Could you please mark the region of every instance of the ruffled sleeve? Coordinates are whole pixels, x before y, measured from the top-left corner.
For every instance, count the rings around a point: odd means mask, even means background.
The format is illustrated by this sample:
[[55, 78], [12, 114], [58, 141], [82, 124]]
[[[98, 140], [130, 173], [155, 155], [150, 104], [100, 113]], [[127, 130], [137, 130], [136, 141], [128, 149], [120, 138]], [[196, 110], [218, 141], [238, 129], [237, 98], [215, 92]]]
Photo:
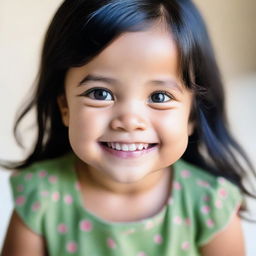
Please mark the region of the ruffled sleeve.
[[25, 224], [29, 228], [34, 232], [41, 235], [42, 233], [43, 221], [45, 210], [47, 206], [47, 202], [46, 197], [47, 190], [44, 189], [44, 181], [47, 175], [47, 172], [43, 170], [37, 170], [32, 167], [25, 170], [16, 173], [11, 176], [10, 181], [11, 188], [14, 202], [15, 206], [15, 210], [21, 218]]
[[212, 239], [220, 232], [226, 228], [231, 220], [237, 213], [242, 203], [242, 197], [238, 187], [222, 177], [220, 177], [215, 179], [215, 181], [210, 183], [204, 180], [197, 180], [197, 185], [203, 187], [204, 187], [204, 192], [197, 198], [199, 198], [197, 206], [197, 222], [198, 226], [197, 243], [199, 247], [200, 247], [208, 243]]

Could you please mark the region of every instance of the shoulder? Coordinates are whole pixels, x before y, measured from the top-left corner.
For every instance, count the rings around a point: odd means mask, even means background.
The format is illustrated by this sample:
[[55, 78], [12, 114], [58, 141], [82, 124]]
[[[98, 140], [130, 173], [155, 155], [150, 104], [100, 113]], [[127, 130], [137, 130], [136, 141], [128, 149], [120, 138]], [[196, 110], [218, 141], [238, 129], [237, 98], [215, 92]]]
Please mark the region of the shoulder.
[[58, 158], [41, 161], [37, 162], [26, 168], [19, 171], [14, 172], [14, 173], [10, 178], [11, 185], [17, 185], [16, 190], [21, 193], [25, 188], [30, 189], [34, 188], [38, 190], [38, 186], [41, 187], [46, 186], [51, 184], [53, 185], [57, 183], [57, 181], [60, 177], [64, 177], [69, 174], [66, 170], [72, 168], [72, 161], [73, 157], [70, 153], [70, 155], [66, 155]]
[[53, 207], [49, 207], [49, 204], [60, 197], [60, 189], [62, 189], [70, 178], [72, 174], [70, 170], [72, 163], [70, 156], [65, 156], [56, 159], [41, 161], [34, 164], [20, 171], [13, 174], [10, 179], [10, 182], [16, 211], [24, 223], [37, 234], [42, 234], [42, 224], [46, 211], [48, 211]]
[[[205, 195], [217, 197], [223, 200], [228, 198], [231, 194], [241, 199], [241, 194], [239, 188], [234, 184], [225, 178], [221, 176], [215, 176], [207, 171], [201, 168], [187, 162], [181, 159], [177, 164], [175, 171], [176, 178], [180, 183], [189, 188], [193, 186], [193, 194]], [[207, 201], [207, 198], [203, 197], [202, 198], [203, 201]], [[198, 197], [197, 200], [198, 202]]]
[[202, 246], [206, 244], [218, 234], [218, 233], [226, 228], [232, 219], [234, 215], [236, 215], [242, 202], [242, 194], [237, 186], [221, 176], [217, 177], [196, 166], [182, 160], [178, 162], [175, 171], [176, 178], [175, 180], [180, 183], [180, 185], [183, 189], [183, 193], [189, 207], [193, 208], [193, 214], [194, 224], [196, 228], [196, 237], [198, 246]]

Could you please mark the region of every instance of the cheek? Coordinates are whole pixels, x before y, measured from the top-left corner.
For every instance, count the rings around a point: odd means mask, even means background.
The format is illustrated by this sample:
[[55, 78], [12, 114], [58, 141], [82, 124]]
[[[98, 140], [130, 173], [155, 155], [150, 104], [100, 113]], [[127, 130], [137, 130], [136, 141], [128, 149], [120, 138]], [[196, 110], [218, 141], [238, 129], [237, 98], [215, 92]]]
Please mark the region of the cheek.
[[155, 128], [157, 131], [160, 140], [162, 144], [160, 156], [160, 163], [163, 165], [168, 166], [172, 164], [178, 160], [182, 156], [185, 151], [187, 147], [188, 141], [188, 118], [184, 118], [184, 114], [172, 112], [173, 113], [163, 113], [159, 114], [155, 121]]
[[169, 111], [167, 112], [163, 112], [158, 114], [157, 116], [154, 120], [155, 126], [161, 139], [167, 142], [170, 141], [178, 141], [182, 139], [182, 138], [186, 139], [188, 136], [188, 125], [189, 127], [188, 119], [188, 115], [185, 113], [181, 113], [178, 111]]
[[105, 130], [106, 124], [106, 115], [104, 115], [94, 110], [94, 111], [87, 108], [83, 108], [79, 109], [75, 108], [77, 109], [71, 109], [70, 114], [69, 131], [71, 143], [82, 144], [87, 143], [94, 140], [99, 138], [103, 133], [104, 128]]

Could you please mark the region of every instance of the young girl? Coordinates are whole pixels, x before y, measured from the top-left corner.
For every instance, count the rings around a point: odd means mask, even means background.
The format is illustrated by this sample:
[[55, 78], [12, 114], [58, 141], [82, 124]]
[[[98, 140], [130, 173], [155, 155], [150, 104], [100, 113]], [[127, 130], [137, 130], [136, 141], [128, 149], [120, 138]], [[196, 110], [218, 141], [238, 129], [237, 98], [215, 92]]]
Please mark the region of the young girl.
[[238, 214], [242, 209], [242, 194], [250, 195], [242, 183], [245, 171], [237, 158], [251, 166], [245, 155], [227, 130], [224, 108], [224, 96], [219, 74], [204, 23], [193, 3], [189, 0], [65, 0], [53, 19], [46, 36], [43, 51], [39, 78], [36, 93], [17, 120], [16, 127], [27, 113], [36, 107], [38, 136], [32, 153], [22, 162], [8, 167], [23, 170], [12, 175], [11, 182], [15, 204], [2, 255], [45, 255], [62, 256], [67, 255], [100, 256], [112, 255], [133, 256], [197, 256], [240, 256], [245, 255], [240, 221]]

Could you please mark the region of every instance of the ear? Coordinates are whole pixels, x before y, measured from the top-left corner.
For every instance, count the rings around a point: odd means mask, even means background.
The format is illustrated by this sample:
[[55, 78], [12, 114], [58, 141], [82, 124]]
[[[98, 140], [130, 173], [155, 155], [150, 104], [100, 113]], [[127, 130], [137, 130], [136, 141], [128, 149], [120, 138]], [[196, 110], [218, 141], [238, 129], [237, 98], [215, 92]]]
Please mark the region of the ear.
[[66, 97], [65, 94], [64, 94], [57, 96], [57, 101], [61, 115], [63, 123], [67, 128], [69, 125], [69, 110]]

